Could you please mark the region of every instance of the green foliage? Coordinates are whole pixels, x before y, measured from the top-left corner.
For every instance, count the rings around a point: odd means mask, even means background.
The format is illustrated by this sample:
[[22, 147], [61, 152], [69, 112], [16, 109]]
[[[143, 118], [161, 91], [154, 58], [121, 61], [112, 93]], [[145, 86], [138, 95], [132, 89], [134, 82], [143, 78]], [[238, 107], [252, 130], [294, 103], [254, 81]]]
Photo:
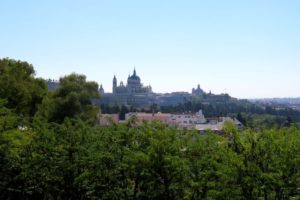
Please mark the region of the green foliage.
[[66, 119], [62, 124], [48, 123], [41, 121], [36, 121], [32, 128], [25, 131], [14, 129], [1, 133], [0, 141], [1, 169], [1, 199], [14, 198], [61, 199], [265, 199], [280, 199], [299, 198], [300, 194], [298, 189], [300, 182], [300, 130], [294, 127], [279, 129], [268, 129], [260, 131], [246, 130], [241, 132], [228, 124], [224, 130], [226, 137], [207, 132], [204, 136], [192, 131], [179, 130], [156, 122], [149, 123], [145, 122], [139, 126], [133, 121], [126, 124], [114, 125], [106, 127], [96, 127], [79, 119]]
[[11, 129], [13, 130], [1, 131], [0, 134], [0, 167], [1, 165], [0, 172], [0, 199], [23, 198], [22, 191], [24, 183], [24, 179], [21, 178], [21, 174], [23, 170], [22, 168], [24, 159], [21, 155], [26, 146], [31, 143], [31, 137], [30, 132], [26, 131], [22, 131], [17, 129]]
[[92, 100], [98, 98], [99, 98], [98, 87], [97, 83], [93, 82], [86, 81], [86, 77], [83, 75], [71, 74], [60, 79], [60, 87], [52, 93], [50, 93], [45, 99], [44, 97], [43, 103], [38, 112], [37, 116], [46, 119], [50, 122], [56, 122], [61, 123], [67, 118], [79, 118], [85, 121], [94, 122], [99, 111], [98, 107], [94, 106]]
[[38, 107], [47, 91], [46, 83], [43, 80], [34, 78], [34, 71], [33, 66], [26, 62], [18, 61], [11, 59], [0, 59], [0, 98], [7, 100], [7, 108], [14, 109], [14, 112], [24, 117], [33, 117], [36, 112]]
[[9, 109], [6, 107], [7, 101], [2, 99], [0, 99], [0, 132], [2, 132], [6, 130], [9, 130], [15, 128], [19, 125], [21, 125], [20, 122], [21, 121], [19, 117], [10, 109]]
[[189, 187], [186, 188], [189, 190], [189, 195], [188, 199], [239, 199], [240, 189], [236, 183], [237, 173], [236, 166], [240, 165], [240, 161], [237, 155], [233, 152], [229, 150], [228, 145], [228, 141], [224, 138], [218, 136], [212, 133], [208, 133], [206, 136], [193, 135], [192, 139], [189, 139], [189, 144], [186, 153], [189, 159], [190, 167], [189, 175], [190, 175]]
[[275, 126], [277, 127], [290, 126], [291, 126], [292, 122], [286, 120], [290, 117], [279, 116], [267, 114], [260, 114], [242, 113], [238, 113], [240, 114], [239, 116], [244, 122], [243, 124], [248, 127], [255, 128], [265, 128], [263, 127], [271, 128]]

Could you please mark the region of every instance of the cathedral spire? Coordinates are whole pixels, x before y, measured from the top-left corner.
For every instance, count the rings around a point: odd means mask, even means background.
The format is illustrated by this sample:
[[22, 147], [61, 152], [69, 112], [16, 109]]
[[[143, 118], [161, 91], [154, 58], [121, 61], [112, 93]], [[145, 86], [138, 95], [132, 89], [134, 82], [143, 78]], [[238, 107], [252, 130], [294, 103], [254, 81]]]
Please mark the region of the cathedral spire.
[[134, 66], [134, 71], [133, 75], [136, 76], [136, 70]]

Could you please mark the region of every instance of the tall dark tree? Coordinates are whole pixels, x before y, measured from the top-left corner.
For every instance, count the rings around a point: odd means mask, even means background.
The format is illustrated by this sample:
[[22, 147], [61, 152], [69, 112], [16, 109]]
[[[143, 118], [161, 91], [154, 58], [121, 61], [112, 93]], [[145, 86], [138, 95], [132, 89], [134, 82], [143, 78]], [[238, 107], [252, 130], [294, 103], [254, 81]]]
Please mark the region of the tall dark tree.
[[48, 94], [50, 95], [44, 99], [43, 104], [40, 108], [38, 115], [40, 117], [46, 118], [48, 121], [62, 123], [65, 118], [80, 118], [81, 120], [93, 122], [96, 120], [97, 114], [99, 112], [99, 108], [93, 104], [93, 99], [99, 98], [98, 88], [98, 84], [96, 82], [92, 82], [86, 81], [85, 75], [71, 74], [60, 79], [60, 84], [59, 88], [52, 93]]
[[41, 79], [34, 78], [35, 73], [34, 69], [32, 65], [26, 62], [6, 58], [4, 59], [0, 59], [0, 98], [5, 99], [7, 102], [6, 106], [11, 109], [12, 109], [19, 115], [26, 117], [33, 117], [37, 110], [38, 106], [47, 92], [46, 82]]

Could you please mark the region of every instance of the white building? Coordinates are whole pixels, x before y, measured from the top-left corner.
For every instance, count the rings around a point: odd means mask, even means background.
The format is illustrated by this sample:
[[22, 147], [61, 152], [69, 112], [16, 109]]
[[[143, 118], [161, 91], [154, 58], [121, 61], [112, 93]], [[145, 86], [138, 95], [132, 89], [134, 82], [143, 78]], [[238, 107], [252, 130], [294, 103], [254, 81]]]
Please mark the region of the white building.
[[193, 114], [189, 113], [180, 114], [160, 113], [143, 113], [135, 112], [127, 113], [125, 119], [126, 121], [133, 117], [134, 116], [140, 120], [141, 121], [150, 121], [157, 120], [163, 123], [169, 124], [169, 125], [173, 126], [177, 126], [181, 128], [195, 129], [199, 131], [200, 133], [204, 133], [205, 131], [210, 130], [218, 132], [223, 130], [224, 123], [227, 121], [231, 121], [233, 123], [238, 127], [242, 127], [243, 126], [238, 120], [230, 118], [231, 117], [224, 117], [210, 118], [206, 119], [202, 112], [202, 110], [197, 111], [199, 112]]
[[220, 118], [209, 120], [207, 123], [203, 124], [197, 124], [195, 125], [195, 129], [202, 133], [208, 130], [217, 131], [222, 131], [224, 126], [224, 123], [227, 121], [234, 123], [238, 128], [241, 128], [243, 126], [240, 121], [236, 120], [238, 119], [233, 119], [229, 117], [218, 117]]

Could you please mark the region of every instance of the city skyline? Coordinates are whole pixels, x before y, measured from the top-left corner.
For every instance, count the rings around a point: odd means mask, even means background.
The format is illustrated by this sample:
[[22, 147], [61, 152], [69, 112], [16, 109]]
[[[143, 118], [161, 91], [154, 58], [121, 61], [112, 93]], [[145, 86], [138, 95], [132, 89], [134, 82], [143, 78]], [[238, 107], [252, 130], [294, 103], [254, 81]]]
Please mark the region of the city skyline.
[[33, 64], [39, 77], [55, 79], [73, 72], [86, 75], [88, 80], [95, 81], [103, 85], [105, 91], [112, 91], [112, 79], [115, 74], [117, 79], [125, 82], [135, 67], [144, 85], [151, 85], [154, 92], [161, 93], [181, 91], [189, 92], [199, 84], [204, 91], [218, 94], [225, 93], [237, 98], [300, 97], [300, 83], [300, 55], [300, 2], [296, 1], [239, 1], [235, 0], [223, 1], [155, 1], [147, 2], [128, 0], [130, 1], [60, 1], [56, 0], [39, 2], [32, 0], [21, 2], [4, 0], [1, 6], [0, 19], [3, 29], [0, 33], [0, 58], [7, 57], [26, 61]]

